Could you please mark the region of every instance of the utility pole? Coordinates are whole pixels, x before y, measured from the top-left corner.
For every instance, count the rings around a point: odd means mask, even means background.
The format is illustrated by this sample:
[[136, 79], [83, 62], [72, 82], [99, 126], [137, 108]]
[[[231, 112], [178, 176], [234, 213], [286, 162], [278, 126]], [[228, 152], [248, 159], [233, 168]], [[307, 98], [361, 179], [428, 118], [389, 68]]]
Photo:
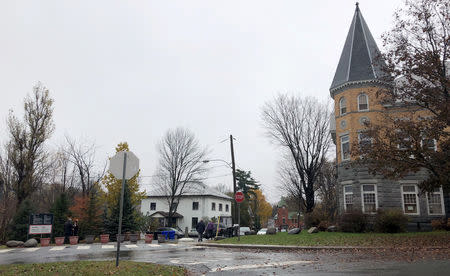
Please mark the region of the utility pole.
[[[236, 192], [236, 178], [235, 161], [234, 150], [233, 141], [233, 137], [230, 133], [230, 145], [231, 151], [232, 167], [233, 185], [233, 193], [235, 196]], [[234, 220], [237, 216], [237, 211], [236, 204], [237, 204], [234, 200], [234, 206], [233, 211], [234, 209], [234, 213], [232, 216], [232, 224], [233, 226], [235, 222]]]

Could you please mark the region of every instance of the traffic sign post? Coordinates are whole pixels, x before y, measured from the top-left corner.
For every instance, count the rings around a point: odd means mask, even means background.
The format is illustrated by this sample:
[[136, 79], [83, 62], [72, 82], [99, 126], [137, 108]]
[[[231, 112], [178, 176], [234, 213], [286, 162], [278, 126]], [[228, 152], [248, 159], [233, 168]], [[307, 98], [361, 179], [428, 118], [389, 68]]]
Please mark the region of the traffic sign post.
[[238, 208], [237, 207], [238, 213], [238, 241], [240, 241], [240, 203], [244, 201], [245, 198], [243, 193], [239, 191], [235, 193], [235, 201], [237, 202]]
[[121, 234], [122, 222], [123, 211], [124, 189], [126, 184], [126, 180], [130, 179], [138, 172], [139, 168], [139, 160], [132, 152], [128, 151], [121, 151], [111, 158], [110, 163], [109, 171], [113, 174], [116, 179], [122, 179], [122, 183], [120, 199], [119, 221], [118, 233], [116, 237], [117, 241], [116, 263], [116, 267], [120, 266], [119, 265], [120, 247]]

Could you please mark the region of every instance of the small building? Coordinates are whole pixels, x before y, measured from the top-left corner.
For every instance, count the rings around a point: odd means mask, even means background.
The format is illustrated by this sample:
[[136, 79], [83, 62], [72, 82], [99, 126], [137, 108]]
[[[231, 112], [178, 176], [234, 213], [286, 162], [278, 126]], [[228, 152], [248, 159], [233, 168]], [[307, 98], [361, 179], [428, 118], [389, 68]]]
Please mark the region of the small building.
[[287, 229], [296, 228], [298, 225], [298, 217], [297, 212], [289, 212], [288, 208], [284, 204], [278, 207], [277, 205], [277, 212], [275, 216], [274, 215], [275, 228], [279, 229], [279, 230], [283, 229]]
[[[181, 196], [175, 213], [172, 218], [172, 224], [184, 230], [186, 226], [190, 230], [195, 229], [198, 222], [202, 219], [207, 219], [209, 220], [213, 218], [217, 219], [227, 227], [231, 226], [231, 214], [232, 198], [200, 182], [196, 182], [189, 187], [185, 193]], [[161, 226], [168, 226], [169, 206], [167, 196], [157, 191], [153, 191], [148, 193], [146, 198], [142, 200], [140, 208], [142, 213], [158, 219]]]

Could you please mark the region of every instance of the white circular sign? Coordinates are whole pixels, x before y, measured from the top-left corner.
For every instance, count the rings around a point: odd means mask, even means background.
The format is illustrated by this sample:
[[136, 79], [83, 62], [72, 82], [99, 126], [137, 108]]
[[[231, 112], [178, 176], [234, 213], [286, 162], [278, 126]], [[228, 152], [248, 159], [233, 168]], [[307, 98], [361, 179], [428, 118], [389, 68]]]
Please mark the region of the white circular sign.
[[110, 159], [110, 163], [109, 170], [114, 176], [114, 177], [118, 179], [122, 179], [123, 177], [124, 156], [126, 156], [126, 164], [125, 179], [128, 180], [132, 178], [138, 172], [139, 168], [139, 159], [135, 156], [133, 152], [129, 151], [122, 151], [117, 153], [116, 154], [116, 155]]

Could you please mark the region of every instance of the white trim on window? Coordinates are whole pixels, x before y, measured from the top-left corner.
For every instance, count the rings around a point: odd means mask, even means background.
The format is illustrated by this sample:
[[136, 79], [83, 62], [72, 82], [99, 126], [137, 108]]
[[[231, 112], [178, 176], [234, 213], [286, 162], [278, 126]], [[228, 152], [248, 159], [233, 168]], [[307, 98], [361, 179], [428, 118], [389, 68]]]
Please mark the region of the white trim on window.
[[345, 115], [347, 112], [347, 106], [345, 97], [341, 97], [339, 101], [339, 105], [340, 115]]
[[[376, 213], [376, 212], [378, 208], [377, 185], [373, 184], [361, 184], [361, 199], [362, 209], [363, 213]], [[373, 210], [366, 210], [366, 204], [368, 205], [369, 205], [369, 201], [374, 203], [374, 205], [375, 205]], [[368, 202], [366, 203], [366, 199]]]
[[347, 205], [347, 204], [352, 206], [353, 209], [354, 200], [353, 202], [353, 186], [351, 185], [345, 185], [343, 186], [343, 190], [344, 198], [343, 196], [344, 202], [344, 210], [346, 211], [348, 210]]
[[[401, 195], [403, 212], [408, 215], [420, 215], [420, 208], [419, 201], [417, 184], [411, 184], [402, 184], [400, 187], [401, 191]], [[416, 212], [412, 212], [414, 207], [413, 205], [414, 205], [413, 201], [415, 201], [415, 204]], [[408, 202], [405, 202], [405, 195], [407, 196]], [[406, 186], [409, 191], [404, 191]], [[408, 205], [408, 208], [405, 208], [405, 205]], [[414, 187], [413, 191], [412, 192], [411, 188]], [[406, 210], [410, 208], [413, 208], [410, 210]]]
[[[344, 135], [340, 137], [341, 158], [343, 160], [341, 161], [350, 160], [350, 142], [349, 135]], [[344, 144], [347, 144], [347, 148], [345, 152], [344, 150]]]
[[[367, 94], [363, 93], [362, 93], [358, 95], [357, 100], [358, 107], [358, 111], [369, 111], [369, 98]], [[366, 108], [361, 110], [360, 105], [362, 105], [365, 103], [361, 103], [360, 97], [363, 96], [364, 96], [366, 101], [365, 106], [366, 104]]]
[[429, 141], [433, 141], [433, 145], [431, 148], [428, 144], [427, 149], [430, 149], [434, 151], [437, 151], [437, 144], [435, 139], [427, 139], [425, 138], [421, 140], [421, 147], [424, 147], [424, 141], [428, 140]]
[[[437, 190], [439, 191], [434, 191], [431, 193], [426, 193], [426, 198], [428, 215], [444, 215], [445, 211], [444, 202], [442, 186]], [[440, 199], [441, 211], [440, 213], [431, 213], [430, 210], [430, 200], [429, 196], [431, 195], [436, 196], [437, 194], [439, 201]], [[434, 204], [436, 204], [435, 202]]]

